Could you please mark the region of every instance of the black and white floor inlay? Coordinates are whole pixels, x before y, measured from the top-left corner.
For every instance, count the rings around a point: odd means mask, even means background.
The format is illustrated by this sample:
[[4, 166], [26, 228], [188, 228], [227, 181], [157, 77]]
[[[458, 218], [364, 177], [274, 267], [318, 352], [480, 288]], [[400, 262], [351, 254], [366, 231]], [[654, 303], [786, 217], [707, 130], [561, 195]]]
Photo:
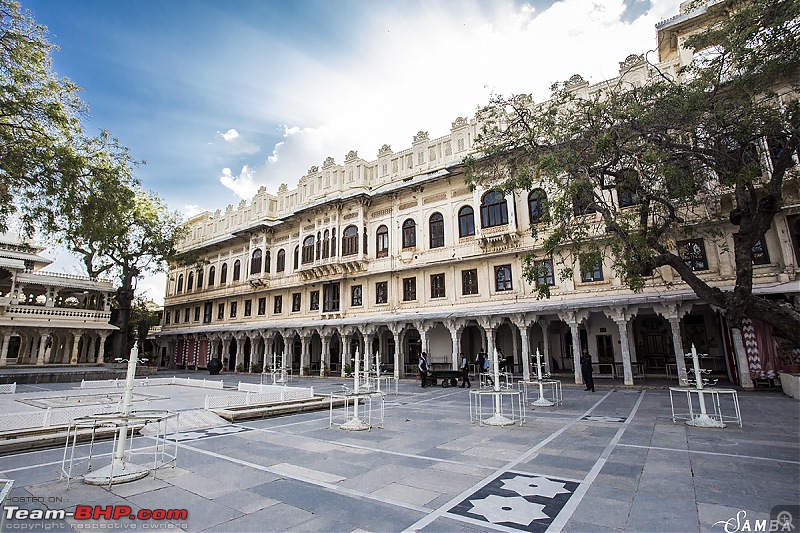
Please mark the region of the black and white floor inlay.
[[451, 509], [448, 513], [526, 531], [541, 532], [546, 530], [578, 487], [578, 483], [548, 477], [507, 472], [492, 481]]
[[616, 417], [608, 416], [590, 415], [582, 418], [582, 420], [588, 421], [601, 422], [621, 423], [625, 421], [625, 418]]
[[168, 440], [180, 442], [192, 440], [195, 440], [223, 435], [229, 435], [253, 430], [252, 428], [230, 425], [226, 425], [224, 426], [192, 430], [190, 431], [178, 432], [177, 435], [173, 434], [169, 434], [165, 437]]

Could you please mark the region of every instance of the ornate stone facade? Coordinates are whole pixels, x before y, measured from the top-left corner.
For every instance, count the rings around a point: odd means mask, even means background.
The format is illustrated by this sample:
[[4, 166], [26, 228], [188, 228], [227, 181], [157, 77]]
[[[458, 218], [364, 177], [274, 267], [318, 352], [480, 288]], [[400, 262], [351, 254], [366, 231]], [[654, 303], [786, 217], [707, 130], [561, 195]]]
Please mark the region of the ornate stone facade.
[[110, 315], [109, 299], [114, 291], [112, 283], [104, 281], [94, 281], [89, 278], [39, 270], [52, 262], [40, 255], [44, 248], [28, 244], [3, 234], [0, 238], [0, 334], [0, 367], [11, 365], [63, 365], [96, 364], [105, 362], [105, 340], [117, 328], [109, 323]]
[[[627, 385], [643, 375], [667, 375], [686, 382], [684, 353], [692, 342], [705, 354], [703, 366], [748, 385], [747, 365], [737, 365], [725, 318], [700, 300], [669, 268], [662, 268], [639, 294], [625, 288], [609, 262], [560, 282], [557, 258], [541, 257], [548, 274], [531, 284], [523, 275], [523, 253], [541, 248], [543, 236], [531, 236], [538, 202], [549, 191], [546, 182], [529, 192], [503, 194], [465, 187], [462, 164], [479, 129], [475, 121], [458, 117], [447, 135], [432, 140], [424, 130], [414, 135], [411, 148], [397, 152], [383, 144], [374, 161], [363, 160], [352, 150], [340, 166], [330, 157], [299, 180], [298, 186], [272, 195], [262, 189], [249, 204], [194, 217], [184, 249], [198, 252], [206, 263], [201, 269], [173, 267], [169, 272], [163, 329], [157, 338], [169, 364], [203, 368], [210, 357], [220, 357], [227, 368], [260, 369], [271, 361], [271, 353], [287, 353], [298, 373], [343, 373], [355, 350], [379, 355], [382, 365], [399, 377], [414, 372], [418, 352], [426, 350], [433, 365], [455, 368], [459, 351], [472, 356], [481, 349], [500, 350], [513, 360], [513, 369], [528, 378], [532, 352], [543, 351], [552, 370], [573, 372], [577, 383], [581, 381], [578, 362], [581, 345], [593, 353], [596, 373], [622, 378]], [[764, 239], [765, 261], [755, 269], [755, 292], [793, 298], [800, 292], [797, 280], [800, 201], [795, 193]], [[720, 226], [721, 237], [693, 243], [704, 262], [697, 265], [701, 276], [720, 288], [733, 286], [732, 226]], [[577, 74], [568, 81], [571, 90], [589, 95], [617, 83], [642, 83], [655, 74], [641, 56], [629, 55], [620, 65], [620, 77], [591, 85]], [[678, 68], [690, 59], [682, 49], [661, 49], [659, 72], [678, 77]], [[666, 21], [658, 26], [660, 37], [677, 42], [689, 26], [682, 17], [674, 24]], [[550, 300], [537, 299], [534, 283], [552, 284]]]

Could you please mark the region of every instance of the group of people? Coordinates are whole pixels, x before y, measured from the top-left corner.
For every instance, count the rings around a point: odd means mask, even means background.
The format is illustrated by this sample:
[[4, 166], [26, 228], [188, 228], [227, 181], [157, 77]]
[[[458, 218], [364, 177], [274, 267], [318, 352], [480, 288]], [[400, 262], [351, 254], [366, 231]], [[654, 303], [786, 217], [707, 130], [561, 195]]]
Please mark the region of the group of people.
[[[583, 348], [580, 360], [581, 369], [583, 380], [586, 386], [586, 391], [595, 392], [592, 370], [592, 360], [586, 348]], [[460, 364], [459, 368], [462, 374], [462, 379], [461, 388], [471, 388], [471, 383], [469, 377], [469, 365], [468, 358], [462, 353], [459, 353]], [[489, 372], [491, 361], [485, 349], [481, 349], [476, 356], [475, 361], [479, 374]], [[426, 352], [422, 352], [420, 356], [418, 365], [421, 385], [424, 389], [427, 385], [427, 377], [429, 366]], [[499, 349], [497, 353], [499, 369], [503, 370], [506, 365], [506, 360], [502, 353]], [[491, 383], [493, 378], [487, 374], [487, 378]]]
[[[471, 388], [471, 383], [469, 377], [469, 361], [462, 351], [459, 355], [460, 364], [459, 368], [462, 374], [462, 382], [459, 388]], [[475, 358], [475, 363], [478, 369], [479, 374], [488, 373], [491, 365], [491, 361], [485, 349], [481, 349], [477, 354]], [[427, 385], [427, 377], [429, 369], [429, 365], [426, 352], [421, 352], [418, 365], [421, 385], [424, 389]], [[506, 360], [501, 351], [498, 349], [497, 354], [500, 370], [504, 370], [506, 364]], [[487, 375], [487, 379], [491, 382], [492, 380], [491, 376]]]

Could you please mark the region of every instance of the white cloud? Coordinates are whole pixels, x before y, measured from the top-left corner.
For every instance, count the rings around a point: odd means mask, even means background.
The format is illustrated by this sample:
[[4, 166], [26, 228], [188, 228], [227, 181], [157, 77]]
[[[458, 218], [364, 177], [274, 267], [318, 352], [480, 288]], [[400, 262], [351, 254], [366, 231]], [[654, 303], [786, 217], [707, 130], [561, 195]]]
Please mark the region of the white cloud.
[[[421, 2], [419, 10], [406, 10], [394, 4], [372, 11], [352, 34], [348, 49], [360, 51], [353, 56], [330, 54], [319, 57], [302, 56], [296, 50], [285, 55], [286, 64], [274, 64], [252, 80], [245, 102], [259, 102], [252, 112], [266, 123], [282, 123], [282, 137], [267, 158], [251, 160], [237, 177], [223, 171], [222, 183], [243, 198], [250, 198], [262, 184], [273, 194], [281, 182], [293, 188], [311, 165], [319, 165], [330, 155], [339, 163], [349, 150], [356, 150], [366, 161], [375, 159], [378, 148], [386, 142], [395, 150], [410, 148], [413, 135], [427, 130], [432, 138], [448, 133], [451, 122], [459, 116], [472, 117], [477, 107], [485, 103], [490, 93], [531, 93], [537, 102], [548, 98], [550, 85], [578, 73], [591, 83], [618, 75], [618, 64], [632, 53], [640, 54], [655, 47], [655, 22], [678, 13], [679, 0], [652, 0], [652, 9], [632, 22], [621, 22], [625, 7], [623, 0], [562, 0], [537, 13], [530, 6], [496, 2], [487, 4], [461, 2], [456, 16], [450, 3]], [[226, 135], [239, 133], [231, 129]]]
[[237, 195], [242, 198], [251, 198], [257, 191], [260, 185], [256, 184], [254, 179], [255, 174], [246, 164], [242, 169], [238, 176], [233, 176], [232, 172], [230, 168], [223, 168], [220, 182], [226, 187], [230, 189]]
[[184, 206], [182, 213], [188, 218], [191, 218], [201, 213], [206, 210], [201, 208], [195, 204], [188, 204]]
[[254, 154], [260, 152], [260, 147], [254, 143], [248, 141], [235, 129], [231, 128], [226, 133], [217, 132], [217, 135], [221, 137], [225, 142], [226, 151], [230, 154], [236, 155], [243, 154]]

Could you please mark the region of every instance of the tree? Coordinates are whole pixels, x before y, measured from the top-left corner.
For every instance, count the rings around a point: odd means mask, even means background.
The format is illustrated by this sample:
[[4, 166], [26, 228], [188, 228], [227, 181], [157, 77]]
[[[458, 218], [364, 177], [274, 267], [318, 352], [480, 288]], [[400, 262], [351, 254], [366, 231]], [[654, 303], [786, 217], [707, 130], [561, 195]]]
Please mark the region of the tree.
[[35, 23], [29, 12], [22, 13], [17, 2], [10, 0], [0, 0], [0, 231], [7, 231], [10, 216], [18, 213], [24, 230], [30, 235], [38, 223], [38, 215], [58, 205], [64, 188], [79, 180], [87, 168], [84, 157], [91, 141], [85, 137], [81, 123], [87, 111], [87, 107], [78, 96], [79, 88], [68, 79], [57, 77], [52, 70], [51, 52], [58, 48], [49, 42], [46, 28]]
[[137, 295], [131, 305], [131, 311], [128, 328], [127, 337], [129, 343], [138, 342], [142, 347], [150, 329], [160, 323], [161, 313], [155, 309], [155, 304]]
[[164, 271], [168, 261], [177, 261], [176, 243], [186, 235], [181, 216], [176, 212], [171, 212], [158, 196], [142, 191], [137, 182], [130, 179], [119, 179], [127, 175], [130, 167], [110, 157], [111, 168], [117, 168], [122, 174], [100, 172], [81, 189], [73, 189], [52, 220], [52, 225], [61, 243], [81, 257], [91, 277], [112, 276], [120, 280], [115, 297], [115, 324], [119, 329], [112, 342], [112, 358], [125, 358], [129, 350], [128, 332], [132, 306], [135, 297], [136, 279], [143, 274]]
[[[550, 193], [541, 224], [533, 228], [541, 247], [528, 253], [525, 264], [526, 278], [533, 280], [539, 275], [534, 260], [548, 254], [563, 257], [563, 277], [571, 277], [574, 263], [590, 264], [603, 255], [610, 257], [615, 270], [632, 290], [639, 291], [658, 267], [671, 267], [701, 299], [724, 310], [733, 328], [739, 328], [745, 316], [757, 317], [779, 329], [783, 335], [800, 345], [800, 314], [787, 303], [753, 294], [753, 255], [799, 178], [795, 158], [800, 144], [800, 110], [796, 91], [800, 62], [798, 0], [749, 1], [729, 0], [707, 7], [708, 27], [687, 39], [686, 46], [695, 51], [695, 58], [676, 81], [665, 75], [654, 76], [641, 86], [621, 83], [591, 97], [580, 97], [568, 83], [555, 84], [551, 100], [535, 106], [528, 96], [494, 96], [478, 114], [484, 125], [476, 141], [477, 153], [465, 163], [469, 183], [504, 190], [528, 189], [544, 183]], [[691, 241], [697, 237], [720, 239], [727, 223], [733, 231], [735, 284], [730, 291], [711, 285], [691, 268]], [[550, 296], [546, 284], [538, 285], [541, 297]]]

